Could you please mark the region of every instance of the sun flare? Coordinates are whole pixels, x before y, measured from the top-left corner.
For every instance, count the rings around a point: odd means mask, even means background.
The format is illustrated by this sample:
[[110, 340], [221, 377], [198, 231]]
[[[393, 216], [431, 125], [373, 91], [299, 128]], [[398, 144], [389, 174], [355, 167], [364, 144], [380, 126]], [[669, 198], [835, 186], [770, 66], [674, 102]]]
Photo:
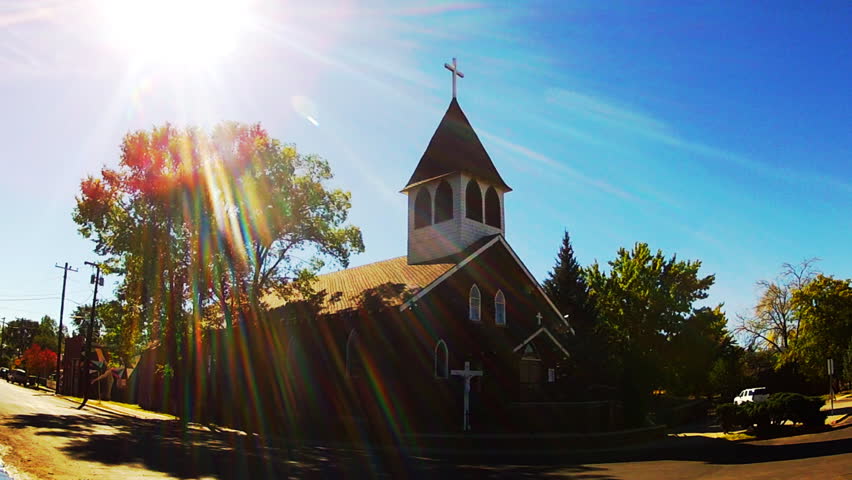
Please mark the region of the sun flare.
[[105, 0], [102, 4], [103, 19], [112, 43], [127, 54], [139, 59], [152, 62], [175, 62], [186, 65], [203, 64], [220, 59], [235, 49], [240, 35], [246, 29], [248, 22], [249, 2], [236, 0]]

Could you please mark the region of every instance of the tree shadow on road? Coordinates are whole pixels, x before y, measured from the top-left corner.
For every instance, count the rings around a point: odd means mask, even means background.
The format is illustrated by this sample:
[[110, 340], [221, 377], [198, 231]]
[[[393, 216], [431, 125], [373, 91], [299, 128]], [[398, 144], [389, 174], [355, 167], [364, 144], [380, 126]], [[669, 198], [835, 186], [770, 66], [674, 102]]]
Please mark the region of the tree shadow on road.
[[412, 478], [434, 478], [440, 476], [456, 478], [532, 478], [557, 473], [563, 478], [594, 480], [612, 479], [604, 468], [549, 462], [491, 462], [476, 464], [467, 460], [404, 455], [389, 449], [349, 449], [314, 446], [290, 447], [272, 442], [262, 442], [258, 436], [232, 431], [215, 432], [192, 426], [185, 428], [176, 420], [146, 420], [103, 414], [79, 415], [21, 414], [4, 419], [4, 426], [19, 429], [33, 429], [37, 435], [49, 435], [69, 438], [69, 443], [62, 450], [72, 458], [109, 465], [140, 464], [150, 470], [158, 471], [180, 478], [214, 477], [223, 480], [277, 478], [322, 478], [347, 476], [357, 478], [383, 476]]

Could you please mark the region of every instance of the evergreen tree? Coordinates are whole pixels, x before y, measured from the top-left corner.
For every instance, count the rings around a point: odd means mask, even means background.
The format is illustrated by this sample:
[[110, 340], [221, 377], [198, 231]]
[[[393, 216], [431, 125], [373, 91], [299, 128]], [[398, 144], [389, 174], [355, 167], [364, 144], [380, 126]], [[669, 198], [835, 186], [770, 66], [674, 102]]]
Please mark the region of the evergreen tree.
[[588, 288], [583, 277], [582, 268], [576, 260], [568, 231], [566, 229], [563, 240], [556, 258], [556, 264], [543, 284], [544, 290], [562, 313], [568, 316], [569, 322], [577, 334], [588, 334], [592, 326], [592, 315], [590, 311], [590, 304], [588, 298]]
[[566, 230], [553, 269], [543, 284], [543, 288], [562, 314], [567, 316], [574, 333], [564, 332], [561, 339], [571, 355], [564, 367], [561, 376], [566, 386], [565, 397], [572, 399], [596, 399], [608, 396], [610, 389], [597, 387], [616, 385], [615, 372], [611, 371], [606, 343], [596, 329], [595, 312], [589, 297], [583, 269], [575, 257], [569, 234]]

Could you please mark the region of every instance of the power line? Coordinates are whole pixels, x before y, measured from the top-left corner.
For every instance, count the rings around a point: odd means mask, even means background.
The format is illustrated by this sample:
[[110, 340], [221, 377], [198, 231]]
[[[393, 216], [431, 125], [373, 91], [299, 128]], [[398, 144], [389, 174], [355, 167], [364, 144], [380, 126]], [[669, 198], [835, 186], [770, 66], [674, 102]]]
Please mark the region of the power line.
[[52, 300], [59, 299], [59, 296], [54, 295], [54, 296], [39, 297], [29, 298], [0, 298], [0, 302], [10, 302], [35, 301]]

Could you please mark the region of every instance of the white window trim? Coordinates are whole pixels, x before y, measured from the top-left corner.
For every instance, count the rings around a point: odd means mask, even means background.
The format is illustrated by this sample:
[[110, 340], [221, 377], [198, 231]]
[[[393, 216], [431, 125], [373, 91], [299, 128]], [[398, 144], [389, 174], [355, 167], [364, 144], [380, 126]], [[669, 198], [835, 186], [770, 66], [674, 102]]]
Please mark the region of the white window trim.
[[[441, 379], [445, 379], [449, 378], [449, 370], [448, 353], [448, 349], [446, 343], [442, 338], [436, 344], [434, 354], [434, 374], [435, 378]], [[438, 359], [439, 351], [443, 344], [444, 366], [444, 371], [439, 373], [438, 369]]]
[[[477, 285], [473, 284], [469, 292], [469, 320], [475, 322], [482, 322], [481, 307], [481, 292]], [[478, 318], [473, 318], [474, 306], [473, 302], [474, 298], [473, 294], [475, 290], [476, 294], [476, 299], [475, 310], [477, 314], [476, 317]]]
[[[495, 319], [495, 324], [499, 326], [507, 326], [506, 307], [506, 300], [505, 296], [502, 292], [502, 290], [498, 290], [494, 297]], [[498, 311], [500, 311], [498, 305], [502, 305], [503, 321], [498, 323]], [[502, 303], [497, 301], [502, 297]]]

